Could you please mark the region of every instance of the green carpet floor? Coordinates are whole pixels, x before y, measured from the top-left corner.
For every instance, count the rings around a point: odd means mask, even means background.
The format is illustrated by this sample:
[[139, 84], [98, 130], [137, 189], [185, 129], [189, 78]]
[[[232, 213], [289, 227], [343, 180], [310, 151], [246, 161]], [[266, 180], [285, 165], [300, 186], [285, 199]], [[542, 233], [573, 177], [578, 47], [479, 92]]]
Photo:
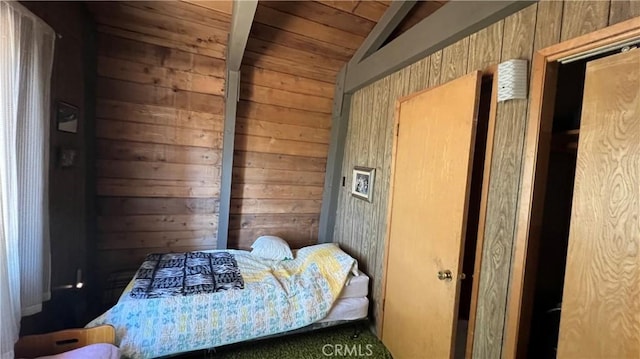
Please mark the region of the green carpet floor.
[[[276, 338], [244, 343], [218, 349], [214, 351], [195, 353], [179, 357], [185, 359], [289, 359], [346, 358], [358, 358], [391, 359], [391, 355], [384, 346], [368, 328], [367, 324], [355, 324], [331, 328], [327, 328], [307, 333], [292, 335]], [[359, 335], [354, 336], [355, 330], [359, 329]]]

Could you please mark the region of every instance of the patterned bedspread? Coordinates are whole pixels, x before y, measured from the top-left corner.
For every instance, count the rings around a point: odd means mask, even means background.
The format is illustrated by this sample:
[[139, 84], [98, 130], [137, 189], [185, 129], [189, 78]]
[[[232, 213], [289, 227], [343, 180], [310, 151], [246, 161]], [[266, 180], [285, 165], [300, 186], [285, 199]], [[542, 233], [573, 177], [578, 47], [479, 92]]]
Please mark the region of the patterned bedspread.
[[355, 260], [333, 244], [323, 244], [299, 249], [294, 260], [276, 262], [258, 259], [248, 252], [232, 250], [226, 251], [235, 257], [244, 281], [245, 290], [232, 290], [214, 293], [147, 299], [135, 299], [129, 295], [134, 281], [127, 287], [116, 305], [86, 326], [91, 327], [103, 324], [113, 325], [116, 329], [116, 341], [123, 356], [130, 358], [151, 358], [200, 349], [210, 348], [301, 328], [324, 318], [340, 293], [348, 275], [356, 264]]
[[187, 295], [213, 293], [224, 290], [244, 288], [244, 284], [236, 261], [232, 254], [225, 252], [210, 253], [204, 252], [149, 254], [136, 274], [130, 294], [131, 298], [146, 299], [167, 297], [177, 295]]

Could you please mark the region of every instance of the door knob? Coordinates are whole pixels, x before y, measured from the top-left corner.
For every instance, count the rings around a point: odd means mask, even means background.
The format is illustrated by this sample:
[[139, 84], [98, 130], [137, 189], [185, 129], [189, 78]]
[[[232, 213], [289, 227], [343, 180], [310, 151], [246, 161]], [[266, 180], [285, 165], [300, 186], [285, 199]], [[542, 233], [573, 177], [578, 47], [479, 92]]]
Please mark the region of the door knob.
[[446, 270], [442, 271], [442, 270], [438, 272], [438, 279], [440, 280], [447, 281], [451, 281], [452, 279], [452, 273], [450, 270]]

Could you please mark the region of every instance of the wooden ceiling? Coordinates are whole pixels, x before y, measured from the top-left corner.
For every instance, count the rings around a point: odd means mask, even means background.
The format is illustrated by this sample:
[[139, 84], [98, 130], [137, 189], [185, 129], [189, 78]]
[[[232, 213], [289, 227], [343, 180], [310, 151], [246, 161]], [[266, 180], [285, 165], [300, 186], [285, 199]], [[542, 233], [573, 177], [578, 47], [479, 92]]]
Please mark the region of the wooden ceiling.
[[208, 5], [215, 4], [222, 10], [229, 8], [228, 13], [184, 2], [154, 1], [124, 1], [122, 2], [87, 2], [88, 6], [95, 18], [98, 32], [144, 42], [188, 52], [209, 56], [215, 58], [224, 59], [230, 20], [230, 3], [212, 2]]
[[261, 1], [257, 9], [245, 55], [245, 64], [269, 69], [329, 83], [334, 83], [337, 72], [351, 57], [388, 7], [387, 3], [370, 1]]
[[[244, 61], [247, 65], [263, 68], [334, 84], [336, 73], [350, 58], [387, 9], [391, 1], [354, 1], [260, 1], [252, 28]], [[160, 1], [88, 2], [89, 6], [97, 21], [100, 32], [122, 37], [179, 49], [220, 59], [224, 59], [232, 7], [232, 1], [208, 1], [186, 0], [182, 1]], [[442, 6], [444, 1], [420, 1], [391, 37], [395, 37]]]

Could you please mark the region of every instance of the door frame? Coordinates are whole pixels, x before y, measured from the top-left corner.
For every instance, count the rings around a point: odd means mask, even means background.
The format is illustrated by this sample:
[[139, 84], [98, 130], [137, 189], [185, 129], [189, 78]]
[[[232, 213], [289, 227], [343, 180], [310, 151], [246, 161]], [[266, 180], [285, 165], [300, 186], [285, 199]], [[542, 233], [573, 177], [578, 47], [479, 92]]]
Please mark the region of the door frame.
[[525, 138], [524, 156], [516, 233], [510, 279], [502, 355], [503, 359], [514, 359], [526, 356], [533, 305], [533, 292], [535, 288], [535, 270], [538, 264], [538, 252], [542, 222], [550, 148], [559, 60], [567, 57], [586, 53], [622, 42], [640, 38], [640, 16], [602, 29], [537, 51], [533, 57], [530, 91], [529, 115]]
[[[479, 212], [479, 220], [477, 232], [476, 253], [474, 266], [470, 313], [465, 354], [465, 358], [471, 358], [478, 295], [479, 291], [480, 271], [482, 260], [482, 251], [484, 240], [484, 231], [486, 220], [486, 213], [494, 140], [495, 127], [497, 115], [497, 99], [498, 79], [495, 75], [497, 71], [497, 63], [482, 70], [482, 81], [488, 79], [492, 82], [490, 110], [487, 126], [487, 132], [480, 207]], [[382, 339], [382, 332], [384, 317], [384, 303], [386, 295], [386, 285], [388, 262], [389, 258], [388, 253], [390, 241], [395, 175], [398, 135], [400, 116], [400, 108], [402, 103], [442, 85], [427, 88], [396, 99], [395, 104], [393, 131], [393, 140], [391, 156], [389, 191], [387, 210], [385, 242], [385, 249], [383, 257], [384, 269], [381, 281], [381, 294], [380, 299], [383, 303], [380, 311], [376, 313], [376, 331], [378, 338]]]

